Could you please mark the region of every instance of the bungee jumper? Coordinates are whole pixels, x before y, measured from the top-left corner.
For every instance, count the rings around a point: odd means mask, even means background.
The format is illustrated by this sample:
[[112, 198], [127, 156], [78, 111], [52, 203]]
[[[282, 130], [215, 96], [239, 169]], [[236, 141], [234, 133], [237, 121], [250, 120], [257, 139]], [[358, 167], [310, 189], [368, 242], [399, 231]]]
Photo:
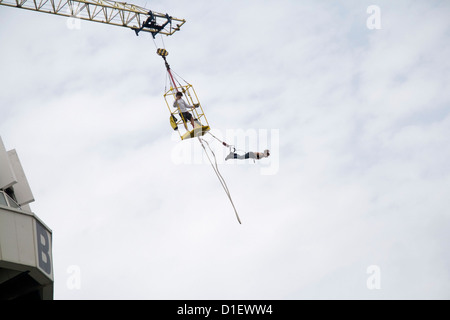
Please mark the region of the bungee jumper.
[[248, 152], [243, 155], [238, 154], [234, 151], [230, 152], [230, 153], [225, 159], [225, 160], [234, 159], [248, 159], [259, 160], [263, 158], [266, 158], [270, 156], [270, 151], [266, 149], [263, 153], [259, 152]]
[[249, 159], [258, 160], [264, 158], [266, 158], [270, 156], [270, 152], [267, 148], [264, 152], [251, 152], [253, 151], [248, 152], [243, 155], [236, 153], [236, 148], [232, 145], [227, 144], [226, 142], [222, 141], [210, 132], [209, 133], [210, 135], [218, 141], [224, 146], [230, 149], [230, 152], [225, 159], [225, 160], [234, 159]]

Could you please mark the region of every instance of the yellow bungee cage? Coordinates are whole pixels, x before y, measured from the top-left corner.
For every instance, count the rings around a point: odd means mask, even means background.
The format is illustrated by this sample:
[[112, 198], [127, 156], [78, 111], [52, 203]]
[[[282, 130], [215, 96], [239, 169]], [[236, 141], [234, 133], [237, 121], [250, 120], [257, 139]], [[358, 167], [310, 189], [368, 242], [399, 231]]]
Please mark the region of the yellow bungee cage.
[[[167, 61], [166, 57], [168, 54], [167, 50], [163, 49], [157, 49], [157, 54], [161, 56], [164, 59], [170, 82], [170, 88], [163, 95], [170, 113], [170, 121], [172, 128], [179, 133], [181, 140], [202, 136], [210, 130], [210, 127], [200, 102], [193, 86], [183, 79], [184, 84], [182, 84], [175, 77]], [[185, 100], [185, 102], [189, 108], [188, 112], [183, 112], [179, 104], [176, 99], [176, 95], [181, 93]], [[189, 124], [193, 126], [192, 130], [187, 129]], [[186, 119], [186, 116], [192, 117], [192, 121], [189, 122], [190, 119]], [[185, 129], [184, 131], [180, 130], [181, 126]]]

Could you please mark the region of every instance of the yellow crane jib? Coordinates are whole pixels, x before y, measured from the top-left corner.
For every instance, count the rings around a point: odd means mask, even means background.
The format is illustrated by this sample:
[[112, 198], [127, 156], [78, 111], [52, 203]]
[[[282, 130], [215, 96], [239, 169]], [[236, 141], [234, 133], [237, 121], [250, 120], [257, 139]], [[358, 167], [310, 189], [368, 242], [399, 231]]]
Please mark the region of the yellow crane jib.
[[136, 5], [126, 3], [107, 0], [0, 0], [0, 5], [19, 8], [34, 11], [101, 23], [129, 28], [135, 31], [137, 35], [142, 31], [151, 33], [153, 37], [157, 34], [171, 35], [179, 30], [186, 20], [173, 17], [166, 14], [158, 13]]

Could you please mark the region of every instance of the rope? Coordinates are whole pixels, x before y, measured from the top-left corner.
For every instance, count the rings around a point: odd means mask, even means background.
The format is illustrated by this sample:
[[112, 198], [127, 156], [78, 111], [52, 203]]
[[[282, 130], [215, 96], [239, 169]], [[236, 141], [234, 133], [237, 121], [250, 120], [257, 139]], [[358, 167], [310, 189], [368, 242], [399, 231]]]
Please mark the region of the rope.
[[236, 150], [236, 148], [232, 145], [227, 144], [226, 142], [222, 141], [219, 139], [209, 131], [208, 132], [209, 134], [218, 141], [224, 146], [229, 148], [234, 150], [232, 151], [235, 152]]
[[160, 35], [163, 47], [165, 50], [165, 45], [164, 41], [163, 36], [161, 33]]
[[[164, 40], [162, 34], [159, 34], [161, 39], [162, 47], [164, 49], [165, 49], [165, 45]], [[152, 36], [152, 39], [156, 49], [159, 49], [159, 47], [156, 42], [155, 39], [156, 38]]]
[[179, 75], [174, 71], [172, 69], [172, 71], [176, 76], [182, 80], [187, 84], [189, 84], [186, 80]]
[[152, 39], [156, 49], [158, 49], [158, 47], [156, 43], [154, 38], [152, 36]]
[[166, 71], [165, 83], [164, 92], [167, 92], [167, 86], [168, 78], [169, 76], [167, 72]]
[[[220, 173], [219, 171], [217, 162], [216, 157], [209, 144], [206, 140], [203, 139], [199, 136], [198, 138], [203, 148], [204, 149], [208, 159], [216, 174], [230, 201], [232, 205], [237, 219], [241, 225], [241, 221], [238, 214], [233, 201], [231, 197], [231, 195], [226, 183], [223, 177]], [[207, 145], [209, 150], [212, 154], [214, 158], [215, 166], [211, 160], [207, 151], [204, 142]]]

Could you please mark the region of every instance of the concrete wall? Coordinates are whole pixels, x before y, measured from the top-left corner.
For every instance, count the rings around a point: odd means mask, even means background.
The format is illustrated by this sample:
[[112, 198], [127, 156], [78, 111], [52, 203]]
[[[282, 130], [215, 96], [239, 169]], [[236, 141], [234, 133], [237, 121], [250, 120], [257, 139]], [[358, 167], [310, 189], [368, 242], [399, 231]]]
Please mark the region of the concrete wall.
[[31, 277], [44, 287], [51, 287], [51, 297], [53, 294], [53, 268], [52, 245], [52, 233], [50, 229], [37, 218], [34, 214], [3, 206], [0, 206], [0, 268], [20, 272], [28, 272]]
[[0, 190], [2, 198], [0, 202], [0, 299], [17, 299], [30, 297], [30, 292], [35, 297], [35, 292], [39, 292], [39, 296], [44, 299], [53, 299], [53, 269], [52, 246], [52, 231], [30, 210], [29, 203], [35, 201], [17, 153], [15, 149], [7, 151], [0, 137]]

